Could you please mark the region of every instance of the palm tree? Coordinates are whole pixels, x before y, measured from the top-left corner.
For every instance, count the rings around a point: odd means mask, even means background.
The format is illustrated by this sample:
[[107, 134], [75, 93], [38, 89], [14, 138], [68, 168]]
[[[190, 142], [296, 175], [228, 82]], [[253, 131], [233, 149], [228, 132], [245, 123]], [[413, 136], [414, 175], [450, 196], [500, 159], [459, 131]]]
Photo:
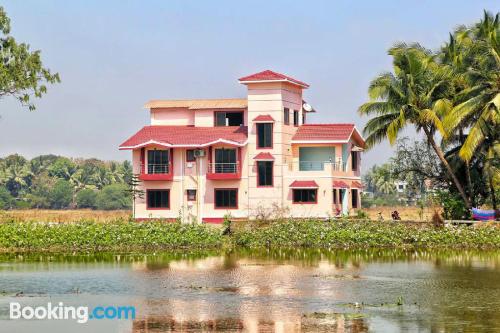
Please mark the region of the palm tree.
[[410, 124], [414, 126], [418, 132], [423, 131], [427, 140], [437, 155], [460, 194], [467, 207], [472, 207], [462, 186], [445, 157], [441, 147], [436, 143], [434, 136], [436, 131], [445, 134], [441, 119], [450, 108], [451, 102], [446, 98], [450, 93], [452, 87], [449, 79], [451, 75], [450, 67], [439, 64], [431, 52], [416, 44], [409, 46], [405, 44], [398, 44], [389, 50], [389, 54], [393, 57], [393, 73], [383, 73], [372, 81], [369, 87], [369, 95], [372, 100], [359, 107], [359, 113], [363, 115], [377, 115], [368, 121], [363, 132], [367, 135], [366, 142], [368, 148], [387, 138], [391, 144], [395, 143], [401, 130]]

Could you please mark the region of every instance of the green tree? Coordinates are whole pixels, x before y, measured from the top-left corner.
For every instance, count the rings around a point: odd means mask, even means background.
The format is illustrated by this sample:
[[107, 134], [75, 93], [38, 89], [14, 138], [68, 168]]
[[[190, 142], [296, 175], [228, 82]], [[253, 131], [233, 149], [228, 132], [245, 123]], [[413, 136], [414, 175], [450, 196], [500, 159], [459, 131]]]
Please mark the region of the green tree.
[[31, 185], [30, 192], [26, 196], [27, 200], [33, 208], [51, 208], [51, 193], [55, 184], [56, 180], [49, 176], [47, 172], [42, 173], [34, 177]]
[[435, 141], [434, 136], [436, 131], [445, 133], [441, 119], [449, 108], [450, 103], [447, 98], [452, 88], [449, 78], [451, 74], [449, 68], [438, 63], [432, 53], [417, 44], [409, 46], [403, 43], [397, 45], [389, 50], [389, 54], [393, 57], [393, 73], [384, 73], [372, 81], [369, 88], [369, 95], [372, 100], [362, 105], [359, 109], [359, 114], [371, 116], [376, 115], [369, 120], [364, 129], [364, 134], [367, 135], [366, 143], [369, 148], [387, 138], [391, 144], [395, 143], [401, 131], [410, 124], [414, 126], [418, 132], [423, 131], [427, 140], [437, 155], [461, 196], [467, 207], [471, 207], [469, 200], [461, 184], [447, 160], [442, 149]]
[[76, 204], [78, 208], [96, 208], [97, 196], [98, 195], [96, 191], [91, 189], [83, 189], [77, 193], [76, 196]]
[[71, 202], [73, 194], [73, 188], [71, 184], [67, 180], [59, 179], [54, 185], [49, 195], [50, 202], [52, 208], [59, 209], [67, 208]]
[[126, 209], [130, 208], [131, 201], [128, 193], [129, 187], [125, 184], [111, 184], [103, 187], [99, 193], [97, 199], [97, 205], [98, 209], [105, 210], [113, 210]]
[[17, 99], [30, 110], [34, 110], [35, 106], [32, 102], [31, 96], [39, 98], [47, 91], [47, 83], [53, 84], [61, 81], [58, 74], [52, 74], [49, 69], [45, 68], [42, 63], [39, 50], [35, 51], [30, 51], [29, 45], [24, 43], [18, 43], [10, 34], [10, 20], [2, 7], [0, 7], [0, 98], [8, 96], [12, 96]]
[[12, 207], [13, 199], [13, 198], [7, 188], [3, 186], [0, 186], [0, 209], [8, 209]]

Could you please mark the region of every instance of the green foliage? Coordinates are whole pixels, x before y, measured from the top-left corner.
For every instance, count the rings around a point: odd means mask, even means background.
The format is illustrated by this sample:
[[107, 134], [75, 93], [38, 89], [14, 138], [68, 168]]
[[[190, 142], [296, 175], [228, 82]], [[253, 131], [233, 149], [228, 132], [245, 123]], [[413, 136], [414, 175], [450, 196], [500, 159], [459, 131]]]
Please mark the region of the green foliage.
[[59, 209], [68, 207], [72, 199], [73, 191], [71, 184], [67, 180], [59, 179], [54, 185], [54, 186], [50, 192], [49, 197], [51, 208]]
[[130, 208], [130, 201], [128, 197], [128, 186], [124, 184], [112, 184], [104, 187], [99, 193], [97, 199], [97, 208], [104, 210], [113, 210], [126, 209]]
[[467, 208], [463, 204], [463, 203], [457, 195], [446, 191], [437, 191], [437, 197], [439, 202], [443, 208], [443, 217], [446, 219], [453, 219], [457, 220], [470, 219], [470, 213]]
[[436, 228], [430, 225], [422, 226], [407, 225], [403, 223], [386, 222], [354, 221], [325, 222], [312, 220], [292, 220], [285, 222], [272, 224], [267, 227], [250, 231], [238, 230], [233, 233], [233, 242], [240, 246], [260, 248], [267, 244], [272, 247], [285, 247], [346, 248], [391, 247], [418, 247], [475, 248], [500, 247], [500, 229], [495, 227], [472, 228], [470, 227]]
[[38, 251], [49, 250], [85, 250], [100, 251], [118, 249], [123, 250], [137, 248], [177, 248], [188, 247], [197, 248], [216, 247], [222, 245], [222, 237], [217, 229], [199, 225], [172, 223], [166, 223], [161, 221], [145, 222], [138, 223], [134, 222], [118, 221], [106, 223], [89, 222], [54, 224], [5, 222], [0, 224], [0, 249], [17, 249]]
[[84, 189], [80, 191], [79, 191], [76, 196], [76, 203], [78, 208], [96, 208], [97, 206], [97, 197], [98, 195], [96, 191], [91, 189]]
[[13, 198], [7, 188], [3, 186], [0, 186], [0, 210], [3, 209], [7, 209], [11, 207], [13, 203]]
[[59, 75], [51, 73], [49, 69], [45, 68], [42, 63], [39, 50], [35, 51], [30, 51], [29, 45], [24, 43], [18, 43], [10, 34], [10, 20], [2, 7], [0, 7], [0, 60], [0, 94], [0, 98], [4, 96], [12, 96], [17, 99], [30, 110], [34, 110], [35, 106], [31, 101], [32, 96], [39, 98], [47, 91], [47, 83], [53, 84], [60, 82]]

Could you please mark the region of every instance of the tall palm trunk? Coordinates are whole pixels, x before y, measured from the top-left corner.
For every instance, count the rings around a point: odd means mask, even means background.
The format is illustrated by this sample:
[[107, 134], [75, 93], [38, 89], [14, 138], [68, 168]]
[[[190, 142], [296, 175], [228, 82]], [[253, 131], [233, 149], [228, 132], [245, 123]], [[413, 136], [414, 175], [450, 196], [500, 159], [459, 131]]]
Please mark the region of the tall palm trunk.
[[433, 148], [441, 162], [442, 162], [449, 175], [452, 179], [462, 198], [467, 208], [470, 209], [471, 205], [469, 200], [461, 184], [451, 168], [451, 167], [446, 159], [442, 150], [436, 143], [433, 136], [429, 130], [425, 125], [423, 128], [429, 142]]
[[[470, 169], [470, 164], [469, 160], [465, 160], [465, 165], [466, 179], [467, 183], [468, 197], [471, 203], [472, 207], [476, 206], [475, 205], [475, 196], [474, 196], [472, 183]], [[464, 139], [463, 131], [462, 127], [459, 130], [459, 136], [462, 147], [464, 143], [463, 137]]]

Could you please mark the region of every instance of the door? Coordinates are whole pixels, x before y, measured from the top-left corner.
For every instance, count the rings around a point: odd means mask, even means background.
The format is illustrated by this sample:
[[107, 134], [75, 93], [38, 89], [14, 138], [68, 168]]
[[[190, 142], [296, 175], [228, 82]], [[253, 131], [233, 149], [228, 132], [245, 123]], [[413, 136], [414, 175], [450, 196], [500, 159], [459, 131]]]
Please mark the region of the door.
[[226, 149], [222, 148], [215, 150], [215, 173], [236, 173], [236, 149]]
[[342, 189], [340, 190], [341, 194], [342, 210], [342, 215], [348, 215], [349, 211], [348, 205], [349, 199], [348, 194], [348, 190], [346, 189]]

